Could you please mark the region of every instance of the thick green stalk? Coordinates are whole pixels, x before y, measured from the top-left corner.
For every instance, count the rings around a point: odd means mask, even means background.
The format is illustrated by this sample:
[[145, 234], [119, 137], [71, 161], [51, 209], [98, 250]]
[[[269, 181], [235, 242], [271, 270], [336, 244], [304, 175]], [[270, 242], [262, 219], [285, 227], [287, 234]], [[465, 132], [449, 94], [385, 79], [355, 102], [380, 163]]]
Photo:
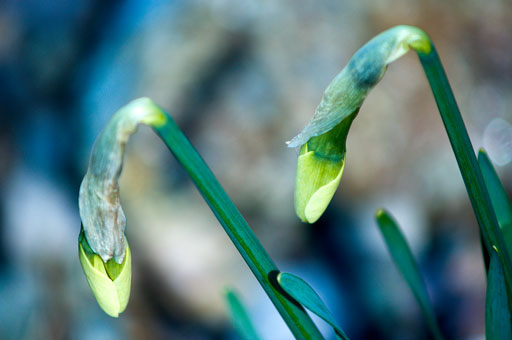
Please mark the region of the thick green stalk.
[[225, 192], [201, 157], [170, 116], [166, 113], [167, 121], [164, 125], [154, 127], [155, 130], [188, 173], [234, 244], [294, 335], [298, 339], [323, 339], [322, 335], [304, 309], [300, 305], [293, 303], [281, 292], [276, 289], [277, 285], [272, 283], [276, 280], [279, 271], [242, 216]]
[[512, 283], [512, 263], [499, 229], [499, 225], [481, 172], [470, 140], [451, 88], [438, 55], [432, 43], [432, 50], [428, 53], [418, 52], [419, 58], [428, 79], [452, 147], [481, 231], [486, 235], [491, 242], [499, 248], [499, 253], [509, 287]]

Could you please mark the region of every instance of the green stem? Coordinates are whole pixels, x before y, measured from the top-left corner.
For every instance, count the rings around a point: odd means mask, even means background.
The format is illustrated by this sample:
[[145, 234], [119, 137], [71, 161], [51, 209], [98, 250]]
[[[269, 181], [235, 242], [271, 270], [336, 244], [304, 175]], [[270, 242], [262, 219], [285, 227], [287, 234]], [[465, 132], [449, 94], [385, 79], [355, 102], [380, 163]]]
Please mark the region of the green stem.
[[512, 263], [499, 228], [498, 222], [481, 172], [470, 140], [451, 88], [438, 55], [433, 44], [430, 53], [418, 53], [419, 58], [428, 79], [458, 164], [461, 173], [474, 211], [480, 228], [490, 241], [500, 249], [499, 254], [509, 286], [512, 284]]
[[225, 192], [201, 157], [170, 116], [167, 114], [167, 121], [164, 125], [154, 127], [155, 130], [188, 173], [234, 244], [294, 335], [298, 339], [323, 339], [321, 334], [302, 306], [291, 301], [280, 292], [273, 283], [279, 271], [240, 213]]

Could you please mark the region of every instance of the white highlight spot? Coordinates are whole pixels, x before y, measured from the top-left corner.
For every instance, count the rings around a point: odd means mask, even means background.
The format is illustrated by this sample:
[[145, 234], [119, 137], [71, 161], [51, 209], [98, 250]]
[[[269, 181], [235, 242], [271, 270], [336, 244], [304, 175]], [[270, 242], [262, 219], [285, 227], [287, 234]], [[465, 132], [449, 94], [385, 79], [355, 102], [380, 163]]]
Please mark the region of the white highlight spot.
[[508, 164], [512, 159], [512, 125], [506, 121], [500, 118], [494, 118], [487, 126], [484, 131], [483, 140], [484, 147], [492, 161], [495, 165], [502, 166]]

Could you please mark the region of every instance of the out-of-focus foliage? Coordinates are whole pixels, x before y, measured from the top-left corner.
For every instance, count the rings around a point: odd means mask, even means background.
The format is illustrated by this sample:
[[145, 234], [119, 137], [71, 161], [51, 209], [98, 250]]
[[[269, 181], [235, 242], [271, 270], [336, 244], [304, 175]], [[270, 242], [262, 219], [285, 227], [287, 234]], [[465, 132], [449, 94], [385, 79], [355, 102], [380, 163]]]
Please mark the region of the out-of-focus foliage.
[[309, 284], [300, 278], [290, 273], [280, 273], [277, 278], [278, 283], [283, 290], [299, 303], [333, 327], [336, 334], [337, 339], [350, 340], [334, 318], [329, 310], [321, 298]]
[[488, 276], [488, 283], [486, 293], [486, 308], [485, 312], [486, 326], [486, 340], [501, 340], [510, 339], [512, 335], [511, 313], [510, 312], [503, 268], [496, 253], [491, 254], [490, 266]]
[[434, 338], [440, 340], [444, 339], [437, 322], [435, 312], [433, 308], [422, 276], [418, 269], [416, 261], [413, 256], [411, 250], [398, 225], [391, 215], [386, 211], [381, 209], [376, 212], [376, 220], [380, 231], [382, 235], [392, 259], [401, 275], [403, 277], [421, 309], [427, 324]]
[[230, 318], [233, 326], [242, 340], [258, 340], [259, 338], [256, 330], [249, 317], [248, 313], [239, 298], [237, 294], [232, 290], [228, 290], [225, 294], [226, 303], [228, 308]]

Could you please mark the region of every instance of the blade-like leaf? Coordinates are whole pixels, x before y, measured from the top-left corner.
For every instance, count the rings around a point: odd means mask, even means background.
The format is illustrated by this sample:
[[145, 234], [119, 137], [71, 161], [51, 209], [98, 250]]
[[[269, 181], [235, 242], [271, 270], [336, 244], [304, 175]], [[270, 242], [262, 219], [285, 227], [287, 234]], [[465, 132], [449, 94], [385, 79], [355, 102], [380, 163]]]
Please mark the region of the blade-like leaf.
[[280, 273], [277, 278], [277, 280], [282, 289], [306, 308], [321, 318], [333, 327], [338, 339], [349, 340], [349, 339], [334, 319], [332, 315], [320, 297], [309, 284], [302, 279], [290, 273]]
[[239, 335], [243, 340], [256, 340], [260, 339], [244, 307], [237, 294], [232, 290], [228, 289], [225, 294], [226, 303], [228, 307], [231, 320], [233, 326]]
[[512, 250], [512, 206], [507, 194], [493, 166], [486, 153], [483, 149], [480, 149], [478, 156], [478, 160], [481, 171], [490, 196], [492, 205], [495, 211], [503, 236], [507, 249]]
[[[507, 252], [509, 255], [512, 248], [512, 208], [511, 203], [503, 186], [489, 158], [484, 150], [480, 149], [478, 156], [478, 160], [484, 181], [490, 196], [490, 200], [498, 221], [499, 228], [487, 228], [486, 232], [488, 240], [487, 251], [488, 255], [496, 249], [501, 264], [507, 266]], [[507, 268], [503, 268], [505, 277], [505, 285], [508, 291], [508, 294], [512, 296], [512, 278], [507, 276]], [[509, 300], [509, 308], [512, 309], [512, 301]]]
[[491, 255], [490, 267], [487, 281], [486, 304], [485, 314], [486, 334], [486, 340], [508, 340], [512, 339], [512, 331], [511, 326], [512, 324], [511, 313], [508, 306], [508, 300], [507, 293], [502, 265], [496, 252], [493, 251]]
[[407, 283], [418, 303], [425, 317], [428, 326], [434, 337], [439, 340], [444, 339], [438, 326], [434, 311], [430, 301], [426, 287], [418, 269], [416, 262], [408, 245], [406, 240], [394, 219], [385, 210], [377, 210], [376, 219], [380, 230], [383, 236], [388, 249], [395, 264]]
[[312, 224], [322, 216], [339, 186], [345, 163], [346, 143], [350, 127], [364, 101], [370, 92], [382, 79], [390, 63], [407, 53], [410, 49], [430, 53], [432, 46], [430, 40], [426, 33], [416, 27], [401, 25], [389, 29], [376, 36], [358, 50], [326, 89], [313, 117], [300, 133], [288, 142], [288, 146], [293, 148], [300, 147], [300, 152], [297, 164], [297, 171], [294, 202], [297, 215], [303, 222]]

